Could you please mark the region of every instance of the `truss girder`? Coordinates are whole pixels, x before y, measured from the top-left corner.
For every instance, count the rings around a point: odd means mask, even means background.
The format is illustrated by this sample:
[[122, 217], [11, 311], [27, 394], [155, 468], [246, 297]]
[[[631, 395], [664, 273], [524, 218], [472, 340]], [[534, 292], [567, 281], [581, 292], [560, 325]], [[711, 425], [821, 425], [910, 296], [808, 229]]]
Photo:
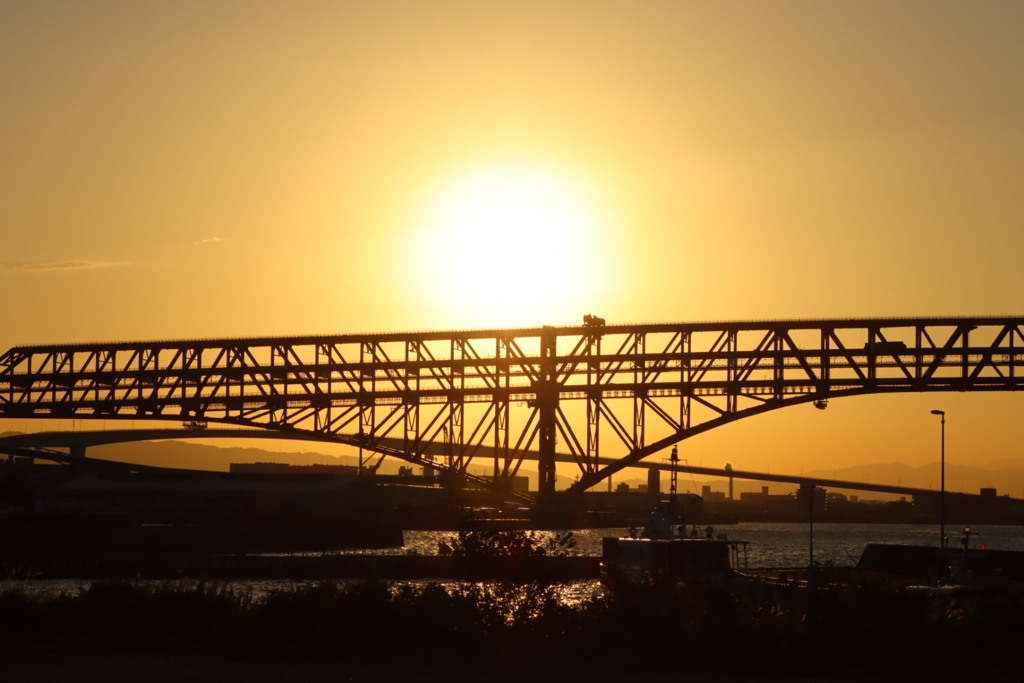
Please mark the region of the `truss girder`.
[[581, 475], [572, 488], [585, 488], [675, 442], [741, 417], [801, 402], [851, 394], [918, 391], [1001, 391], [1021, 389], [1024, 369], [1024, 317], [743, 322], [561, 327], [503, 330], [15, 347], [0, 355], [0, 417], [205, 420], [316, 434], [372, 451], [464, 472], [481, 465], [498, 481], [516, 475], [525, 457], [540, 457], [542, 491], [554, 492], [554, 448], [569, 452]]

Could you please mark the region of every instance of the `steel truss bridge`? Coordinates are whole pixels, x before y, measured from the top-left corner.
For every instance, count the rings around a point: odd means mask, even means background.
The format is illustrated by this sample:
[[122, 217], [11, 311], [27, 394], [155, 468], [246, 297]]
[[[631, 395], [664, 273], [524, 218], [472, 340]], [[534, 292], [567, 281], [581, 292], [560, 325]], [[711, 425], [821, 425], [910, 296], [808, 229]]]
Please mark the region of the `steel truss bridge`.
[[199, 426], [211, 422], [264, 429], [359, 447], [361, 457], [391, 456], [469, 478], [469, 466], [487, 465], [489, 485], [506, 489], [526, 459], [537, 459], [541, 498], [556, 494], [556, 461], [568, 459], [579, 475], [565, 493], [580, 492], [680, 441], [745, 417], [810, 401], [823, 408], [830, 398], [872, 393], [946, 391], [1013, 391], [1024, 387], [1024, 317], [920, 318], [762, 321], [616, 325], [588, 316], [581, 326], [239, 339], [129, 342], [16, 347], [0, 355], [0, 418], [178, 420]]

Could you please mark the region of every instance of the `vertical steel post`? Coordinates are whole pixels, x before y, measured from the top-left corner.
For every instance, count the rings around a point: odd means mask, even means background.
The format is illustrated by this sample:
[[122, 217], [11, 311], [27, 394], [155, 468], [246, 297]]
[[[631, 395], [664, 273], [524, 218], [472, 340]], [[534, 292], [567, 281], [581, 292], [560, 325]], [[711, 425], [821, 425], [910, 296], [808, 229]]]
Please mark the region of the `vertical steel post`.
[[538, 492], [541, 501], [549, 501], [554, 497], [556, 480], [555, 463], [556, 417], [558, 405], [558, 393], [555, 362], [557, 337], [553, 329], [545, 328], [541, 334], [540, 355], [540, 377], [536, 387], [536, 402], [538, 413], [539, 445], [538, 466], [539, 477]]

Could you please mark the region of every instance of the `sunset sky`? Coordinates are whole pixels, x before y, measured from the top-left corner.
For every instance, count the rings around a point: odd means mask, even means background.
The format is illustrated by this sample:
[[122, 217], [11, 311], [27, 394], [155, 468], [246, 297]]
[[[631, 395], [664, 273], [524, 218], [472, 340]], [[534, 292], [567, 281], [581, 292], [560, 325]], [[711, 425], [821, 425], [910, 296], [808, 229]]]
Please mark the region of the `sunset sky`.
[[[423, 2], [109, 1], [0, 0], [0, 348], [37, 343], [578, 324], [585, 312], [619, 322], [890, 316], [1024, 314], [1024, 2], [1002, 1], [883, 0]], [[937, 457], [938, 425], [929, 408], [948, 410], [949, 458], [980, 462], [1024, 455], [1021, 396], [958, 394], [847, 399], [820, 413], [790, 409], [694, 439], [685, 446], [690, 461], [776, 471], [894, 460], [920, 465]]]

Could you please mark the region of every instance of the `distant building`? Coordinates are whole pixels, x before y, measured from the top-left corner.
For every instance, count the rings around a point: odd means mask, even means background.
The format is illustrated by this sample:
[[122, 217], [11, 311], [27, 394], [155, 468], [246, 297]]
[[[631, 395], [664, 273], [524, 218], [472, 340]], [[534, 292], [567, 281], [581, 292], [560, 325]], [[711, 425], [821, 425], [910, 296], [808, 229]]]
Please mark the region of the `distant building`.
[[[526, 476], [516, 476], [511, 478], [511, 491], [523, 493], [529, 493], [529, 478]], [[493, 481], [493, 477], [485, 477], [486, 480]]]
[[647, 491], [653, 493], [660, 493], [660, 469], [652, 467], [648, 469], [648, 478]]
[[[760, 504], [770, 502], [773, 497], [769, 492], [769, 486], [763, 486], [759, 492], [740, 492], [740, 502], [746, 504]], [[775, 498], [784, 497], [787, 499], [791, 500], [791, 496], [774, 496]]]
[[725, 492], [712, 491], [711, 486], [709, 485], [703, 485], [701, 491], [701, 496], [705, 503], [717, 504], [718, 503], [723, 503], [727, 500]]

